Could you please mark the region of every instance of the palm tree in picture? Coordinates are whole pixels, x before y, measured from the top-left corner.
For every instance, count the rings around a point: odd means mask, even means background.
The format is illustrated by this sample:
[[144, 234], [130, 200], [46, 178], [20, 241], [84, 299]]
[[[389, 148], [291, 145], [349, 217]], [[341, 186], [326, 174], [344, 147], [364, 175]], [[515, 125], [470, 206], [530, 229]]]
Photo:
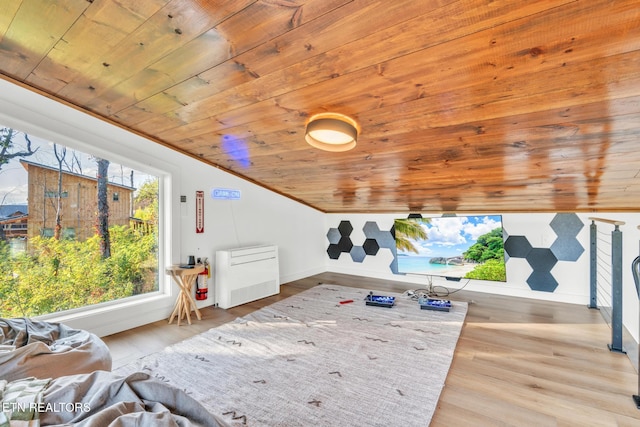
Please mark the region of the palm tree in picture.
[[418, 253], [417, 249], [412, 242], [412, 240], [426, 240], [428, 237], [425, 228], [421, 225], [431, 223], [430, 218], [409, 218], [405, 219], [398, 219], [394, 221], [394, 225], [396, 244], [397, 250]]

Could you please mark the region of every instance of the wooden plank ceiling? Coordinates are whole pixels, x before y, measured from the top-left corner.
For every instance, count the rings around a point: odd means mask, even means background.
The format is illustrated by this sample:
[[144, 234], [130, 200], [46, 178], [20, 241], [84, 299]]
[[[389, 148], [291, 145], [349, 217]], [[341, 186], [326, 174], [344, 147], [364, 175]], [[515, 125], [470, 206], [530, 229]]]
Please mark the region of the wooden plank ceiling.
[[[84, 110], [324, 212], [543, 212], [640, 211], [640, 0], [392, 0], [3, 0], [0, 4], [0, 73], [7, 79]], [[307, 117], [325, 111], [344, 113], [356, 119], [362, 128], [356, 149], [342, 153], [328, 153], [309, 147], [303, 139]]]

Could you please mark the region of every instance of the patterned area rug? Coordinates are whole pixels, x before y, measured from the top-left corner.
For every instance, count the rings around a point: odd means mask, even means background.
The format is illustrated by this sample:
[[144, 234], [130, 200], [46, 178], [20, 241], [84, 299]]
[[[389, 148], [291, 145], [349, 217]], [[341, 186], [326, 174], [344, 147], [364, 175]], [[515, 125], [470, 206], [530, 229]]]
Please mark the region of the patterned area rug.
[[[141, 370], [186, 391], [220, 419], [232, 426], [400, 426], [429, 425], [447, 375], [467, 310], [467, 304], [454, 302], [450, 312], [421, 310], [417, 302], [399, 294], [377, 293], [396, 297], [396, 305], [390, 308], [366, 306], [364, 300], [369, 290], [324, 284], [263, 308], [253, 313], [169, 347], [116, 370], [121, 375]], [[346, 299], [354, 302], [341, 304]]]

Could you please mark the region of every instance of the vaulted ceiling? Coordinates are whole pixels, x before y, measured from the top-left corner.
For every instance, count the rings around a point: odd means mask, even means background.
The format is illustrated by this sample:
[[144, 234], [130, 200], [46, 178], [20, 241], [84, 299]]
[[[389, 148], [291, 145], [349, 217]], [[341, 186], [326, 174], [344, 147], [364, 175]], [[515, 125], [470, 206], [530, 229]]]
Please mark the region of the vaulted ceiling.
[[[325, 212], [543, 212], [640, 211], [640, 1], [618, 0], [162, 0], [3, 0], [0, 4], [0, 75], [8, 79]], [[359, 123], [361, 130], [356, 148], [340, 154], [320, 151], [305, 144], [305, 125], [310, 115], [326, 111], [347, 114]]]

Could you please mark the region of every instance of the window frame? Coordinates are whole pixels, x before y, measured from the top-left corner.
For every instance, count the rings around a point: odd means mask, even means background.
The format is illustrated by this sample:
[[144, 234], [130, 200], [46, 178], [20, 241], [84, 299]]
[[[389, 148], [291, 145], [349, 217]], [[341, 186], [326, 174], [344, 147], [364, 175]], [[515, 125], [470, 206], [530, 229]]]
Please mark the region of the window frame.
[[173, 308], [177, 287], [165, 273], [167, 267], [173, 264], [172, 260], [180, 259], [179, 239], [173, 238], [172, 231], [180, 228], [179, 204], [170, 202], [178, 199], [180, 191], [180, 168], [170, 159], [177, 154], [156, 143], [69, 105], [56, 101], [12, 83], [3, 78], [0, 82], [0, 124], [11, 127], [38, 137], [112, 161], [158, 177], [159, 181], [158, 205], [159, 209], [158, 240], [158, 291], [37, 317], [42, 320], [63, 322], [72, 327], [79, 327], [103, 336], [166, 318]]

